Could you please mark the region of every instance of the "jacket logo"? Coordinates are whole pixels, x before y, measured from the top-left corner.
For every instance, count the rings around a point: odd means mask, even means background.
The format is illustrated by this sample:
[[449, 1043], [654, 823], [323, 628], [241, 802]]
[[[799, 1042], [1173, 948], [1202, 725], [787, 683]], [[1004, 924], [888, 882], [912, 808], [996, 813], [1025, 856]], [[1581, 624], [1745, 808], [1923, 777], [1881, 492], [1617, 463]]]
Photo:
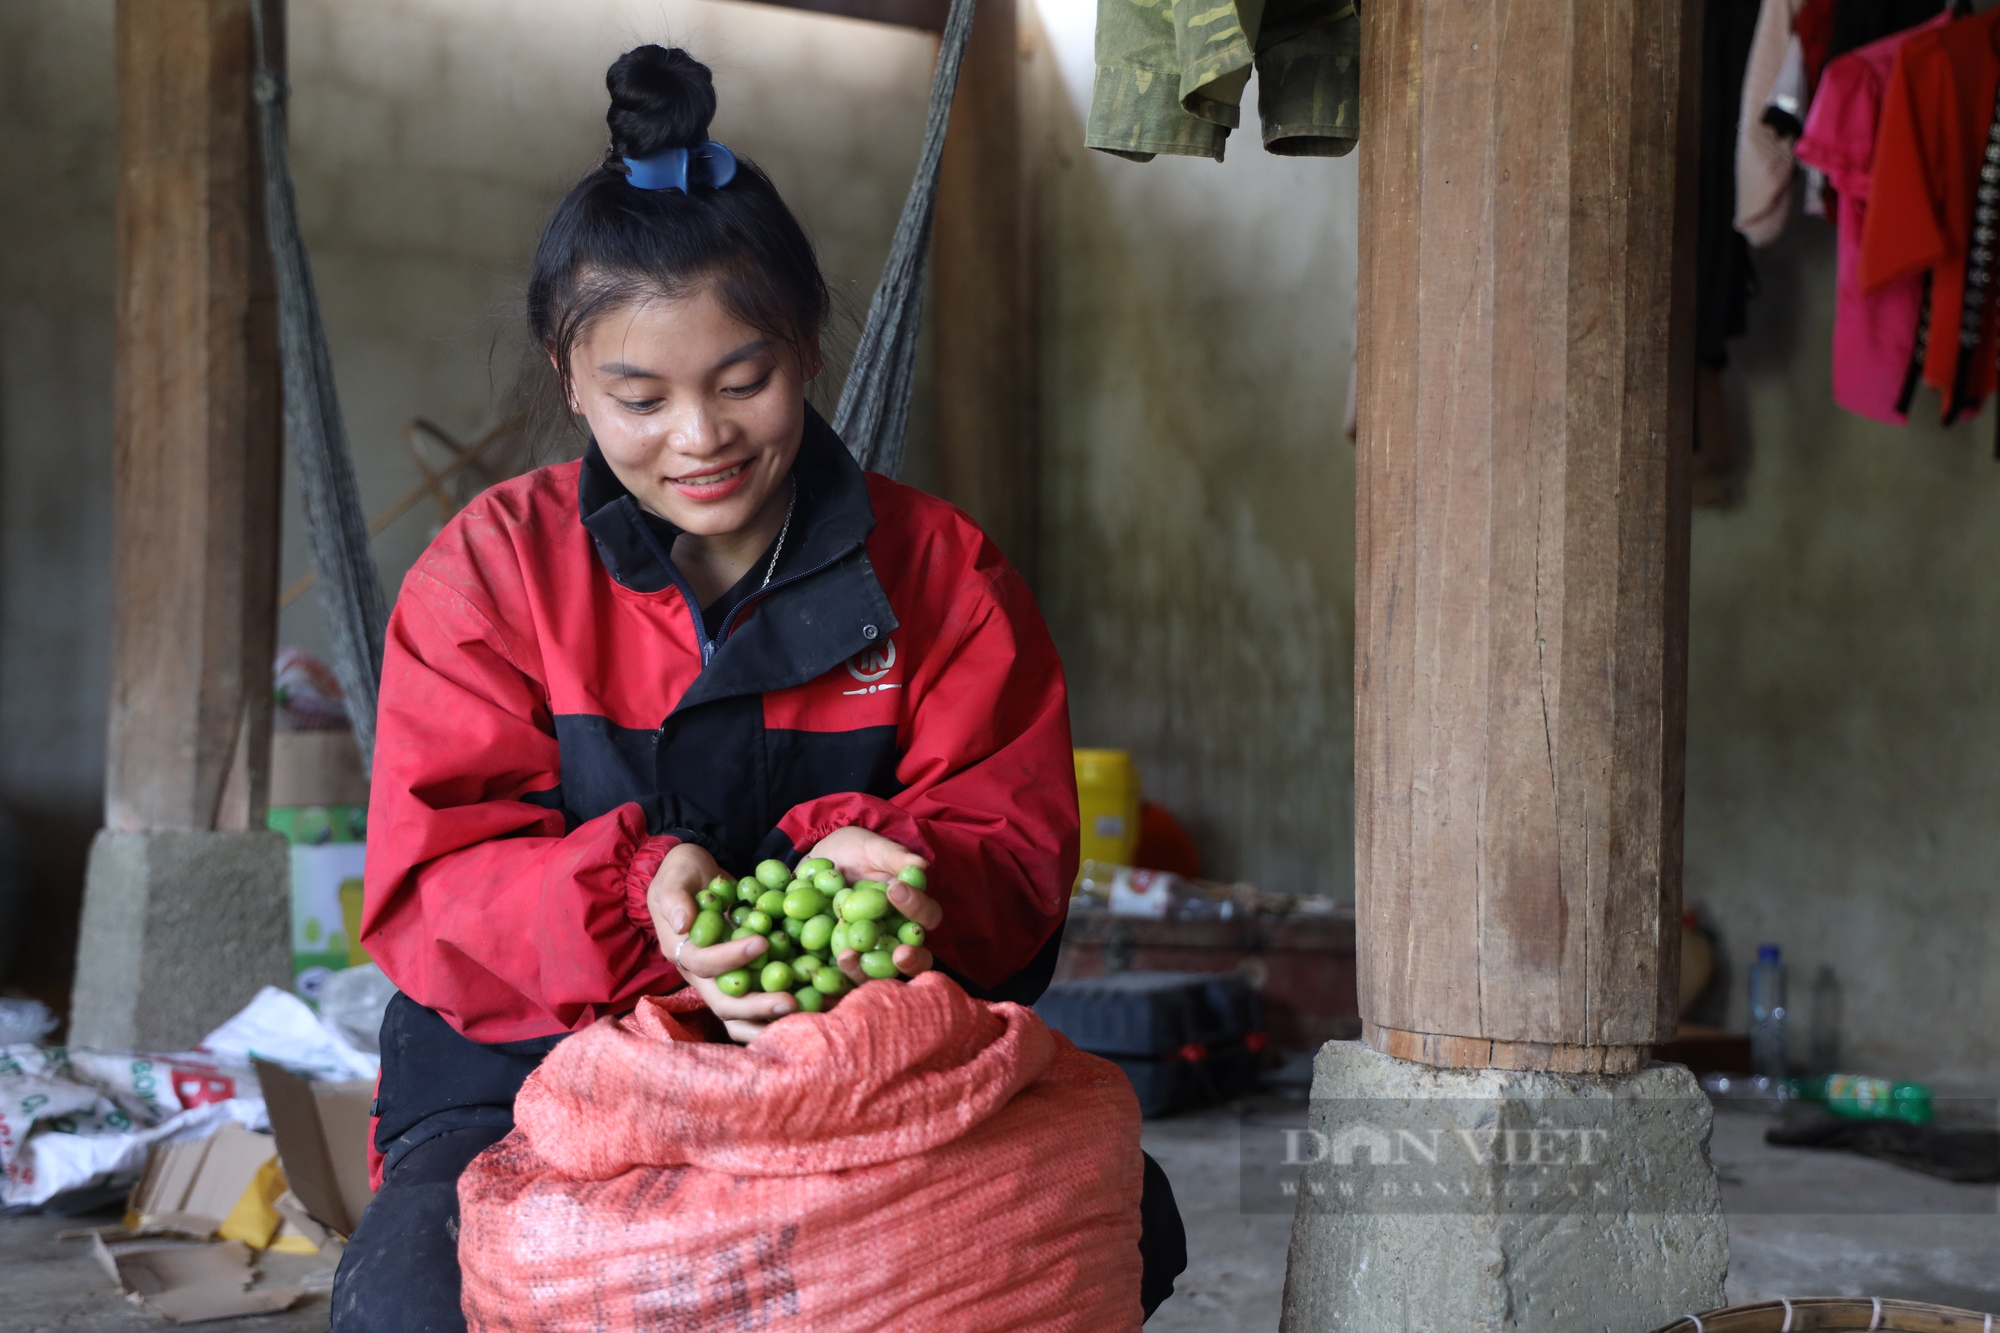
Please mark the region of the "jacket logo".
[[863, 683], [867, 688], [842, 692], [849, 696], [871, 694], [881, 691], [901, 688], [897, 683], [878, 684], [895, 666], [897, 658], [896, 650], [892, 639], [886, 639], [879, 645], [871, 646], [853, 655], [845, 664], [847, 672], [857, 681]]

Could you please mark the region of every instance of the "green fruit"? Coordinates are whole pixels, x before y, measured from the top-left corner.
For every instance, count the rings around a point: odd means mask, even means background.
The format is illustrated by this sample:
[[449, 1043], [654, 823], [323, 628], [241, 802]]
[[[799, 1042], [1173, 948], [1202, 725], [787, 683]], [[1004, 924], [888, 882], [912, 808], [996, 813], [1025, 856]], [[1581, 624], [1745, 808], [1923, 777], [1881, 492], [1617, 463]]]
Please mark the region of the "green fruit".
[[733, 891], [726, 896], [711, 889], [702, 889], [696, 896], [697, 906], [703, 910], [720, 910], [734, 901]]
[[865, 952], [875, 948], [881, 936], [880, 929], [874, 921], [863, 920], [849, 923], [846, 929], [846, 947]]
[[829, 941], [829, 947], [836, 956], [847, 951], [850, 947], [848, 943], [847, 926], [844, 922], [836, 925], [830, 932]]
[[818, 871], [813, 877], [813, 886], [825, 894], [831, 895], [848, 886], [839, 871], [834, 869]]
[[755, 868], [755, 879], [766, 889], [780, 889], [792, 879], [792, 870], [782, 862], [774, 859], [766, 859]]
[[799, 941], [804, 948], [811, 952], [820, 952], [828, 946], [837, 924], [832, 916], [821, 913], [802, 923]]
[[896, 938], [902, 944], [914, 947], [921, 947], [924, 943], [926, 936], [925, 930], [915, 922], [906, 921], [896, 930]]
[[710, 881], [706, 888], [710, 891], [720, 894], [733, 896], [736, 886], [736, 881], [726, 875], [718, 875]]
[[795, 942], [781, 930], [775, 930], [768, 936], [769, 956], [776, 959], [788, 959], [795, 956], [799, 951]]
[[733, 925], [739, 926], [743, 925], [754, 908], [748, 904], [740, 904], [730, 910], [728, 918]]
[[745, 904], [753, 904], [758, 896], [764, 891], [764, 886], [754, 877], [747, 876], [736, 885], [735, 898]]
[[845, 906], [845, 919], [850, 922], [879, 920], [889, 912], [889, 906], [886, 895], [881, 888], [866, 888], [857, 886]]
[[832, 895], [830, 902], [832, 914], [840, 920], [846, 920], [843, 913], [844, 905], [853, 896], [853, 888], [843, 888]]
[[903, 883], [919, 892], [927, 892], [927, 879], [925, 871], [915, 866], [908, 866], [899, 872], [898, 877]]
[[800, 862], [795, 873], [799, 879], [809, 879], [820, 871], [829, 871], [835, 869], [833, 862], [828, 858], [820, 857], [810, 857]]
[[758, 935], [768, 935], [773, 927], [773, 922], [770, 916], [761, 910], [751, 910], [742, 924]]
[[827, 998], [825, 994], [812, 985], [806, 985], [794, 991], [794, 998], [801, 1012], [812, 1013], [822, 1012], [827, 1003]]
[[801, 938], [805, 921], [787, 916], [781, 924], [783, 932], [796, 942]]
[[864, 879], [855, 882], [853, 886], [856, 890], [871, 889], [886, 891], [888, 886], [880, 880]]
[[889, 979], [898, 976], [898, 970], [889, 951], [879, 951], [863, 952], [860, 962], [862, 970], [868, 977], [876, 979]]
[[738, 926], [733, 928], [728, 939], [733, 942], [748, 938], [757, 937], [757, 933], [746, 926]]
[[763, 892], [755, 901], [756, 908], [775, 919], [781, 917], [784, 913], [785, 894], [781, 890], [774, 889]]
[[801, 978], [810, 979], [822, 968], [828, 965], [826, 959], [814, 953], [805, 953], [795, 958], [789, 960], [795, 971]]
[[764, 966], [758, 978], [764, 992], [770, 993], [791, 991], [797, 983], [792, 967], [782, 960], [774, 960]]
[[779, 910], [788, 918], [803, 920], [809, 919], [823, 912], [828, 901], [827, 896], [812, 886], [794, 888], [782, 897]]
[[709, 947], [722, 939], [725, 932], [725, 920], [719, 912], [712, 910], [704, 910], [698, 914], [688, 934], [688, 941], [696, 947]]
[[849, 987], [849, 983], [844, 973], [836, 968], [830, 966], [819, 969], [812, 978], [812, 987], [831, 997], [843, 994]]
[[752, 983], [751, 973], [746, 969], [738, 969], [723, 974], [715, 979], [719, 990], [726, 996], [733, 998], [741, 997], [750, 991]]

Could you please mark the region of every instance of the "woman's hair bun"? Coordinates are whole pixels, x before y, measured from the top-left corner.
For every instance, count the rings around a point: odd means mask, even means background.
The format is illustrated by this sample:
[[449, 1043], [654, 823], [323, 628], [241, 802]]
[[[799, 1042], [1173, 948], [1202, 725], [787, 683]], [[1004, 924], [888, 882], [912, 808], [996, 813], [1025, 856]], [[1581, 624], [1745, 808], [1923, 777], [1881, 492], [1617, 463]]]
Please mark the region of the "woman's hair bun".
[[624, 53], [609, 67], [605, 82], [611, 98], [607, 118], [613, 157], [646, 158], [676, 147], [691, 147], [705, 141], [717, 106], [711, 70], [681, 49], [648, 44]]

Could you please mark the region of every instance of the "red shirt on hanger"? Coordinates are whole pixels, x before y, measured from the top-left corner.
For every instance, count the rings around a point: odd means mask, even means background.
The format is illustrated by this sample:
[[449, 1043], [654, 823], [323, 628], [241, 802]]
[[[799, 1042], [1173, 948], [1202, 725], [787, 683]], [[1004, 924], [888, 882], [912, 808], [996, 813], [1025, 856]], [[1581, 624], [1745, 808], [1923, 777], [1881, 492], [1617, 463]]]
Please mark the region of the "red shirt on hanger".
[[[1860, 262], [1860, 287], [1871, 291], [1912, 274], [1932, 272], [1930, 331], [1923, 380], [1950, 397], [1956, 372], [1975, 195], [2000, 81], [2000, 9], [1916, 34], [1903, 43], [1886, 91], [1878, 134]], [[1987, 297], [1980, 340], [1967, 379], [1966, 395], [1975, 405], [1995, 387], [1994, 310], [1999, 291]]]

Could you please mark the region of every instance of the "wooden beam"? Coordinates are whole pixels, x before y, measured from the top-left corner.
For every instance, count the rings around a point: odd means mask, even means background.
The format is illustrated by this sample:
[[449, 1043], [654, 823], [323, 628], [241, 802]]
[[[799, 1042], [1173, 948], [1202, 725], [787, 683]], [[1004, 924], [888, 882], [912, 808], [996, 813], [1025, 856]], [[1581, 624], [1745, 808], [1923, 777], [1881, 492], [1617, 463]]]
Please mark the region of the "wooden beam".
[[1030, 582], [1034, 582], [1039, 510], [1039, 475], [1028, 254], [1031, 236], [1023, 157], [1019, 27], [1015, 0], [979, 0], [944, 147], [929, 271], [935, 375], [937, 467], [941, 494], [971, 515]]
[[107, 827], [121, 831], [261, 828], [267, 782], [279, 519], [280, 409], [274, 290], [262, 216], [260, 167], [251, 93], [253, 53], [248, 0], [119, 0], [116, 13], [118, 137], [112, 690], [106, 804]]
[[1679, 936], [1695, 123], [1699, 9], [1685, 0], [1382, 0], [1364, 6], [1357, 560], [1356, 794], [1360, 1006], [1371, 1046], [1432, 1064], [1580, 1070], [1629, 1068], [1672, 1032]]
[[754, 0], [754, 2], [817, 13], [854, 18], [935, 32], [943, 31], [950, 0]]

